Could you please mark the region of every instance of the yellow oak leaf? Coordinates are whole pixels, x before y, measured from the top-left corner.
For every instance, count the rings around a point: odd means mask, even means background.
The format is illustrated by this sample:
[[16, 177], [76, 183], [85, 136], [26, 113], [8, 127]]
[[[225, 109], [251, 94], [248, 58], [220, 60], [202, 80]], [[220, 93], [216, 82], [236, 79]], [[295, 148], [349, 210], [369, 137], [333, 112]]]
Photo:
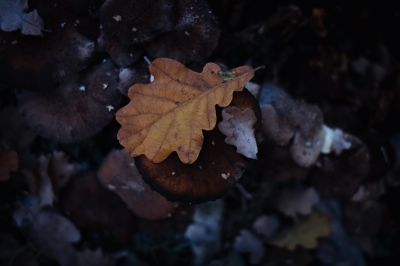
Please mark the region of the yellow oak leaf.
[[316, 212], [307, 218], [299, 221], [290, 228], [284, 231], [269, 241], [269, 244], [280, 247], [285, 248], [289, 250], [295, 250], [298, 245], [306, 249], [312, 249], [316, 248], [318, 244], [317, 240], [320, 238], [329, 236], [331, 232], [331, 224], [329, 218], [317, 212]]
[[128, 151], [131, 156], [145, 155], [151, 161], [157, 163], [166, 159], [175, 150], [183, 163], [190, 164], [196, 161], [203, 143], [203, 130], [212, 130], [216, 125], [217, 119], [215, 106], [225, 107], [229, 105], [235, 91], [241, 91], [245, 85], [254, 75], [254, 69], [249, 66], [243, 66], [225, 72], [215, 63], [207, 63], [200, 74], [187, 68], [182, 64], [174, 60], [165, 58], [160, 58], [153, 61], [149, 68], [150, 72], [154, 77], [154, 81], [149, 84], [135, 84], [129, 90], [130, 103], [119, 110], [116, 115], [117, 121], [122, 125], [117, 137], [120, 142]]

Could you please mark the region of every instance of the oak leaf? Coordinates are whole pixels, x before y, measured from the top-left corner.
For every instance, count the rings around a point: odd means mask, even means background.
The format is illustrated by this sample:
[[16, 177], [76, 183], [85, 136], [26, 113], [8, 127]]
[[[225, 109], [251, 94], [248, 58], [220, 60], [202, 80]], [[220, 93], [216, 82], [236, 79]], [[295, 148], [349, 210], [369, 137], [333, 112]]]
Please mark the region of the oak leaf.
[[321, 214], [317, 212], [315, 212], [305, 219], [297, 221], [292, 227], [284, 231], [279, 234], [269, 242], [269, 244], [280, 247], [285, 248], [292, 251], [296, 249], [297, 246], [300, 246], [306, 249], [312, 249], [316, 248], [318, 244], [317, 240], [320, 238], [329, 236], [331, 232], [331, 223], [328, 217]]
[[174, 60], [165, 58], [160, 58], [153, 61], [149, 68], [150, 72], [154, 77], [154, 81], [149, 84], [136, 84], [130, 88], [128, 95], [131, 101], [128, 105], [120, 109], [116, 115], [116, 119], [122, 126], [118, 134], [119, 141], [128, 151], [131, 156], [138, 156], [143, 154], [151, 161], [157, 163], [166, 159], [175, 150], [183, 163], [190, 164], [196, 161], [203, 143], [203, 130], [211, 130], [215, 127], [217, 120], [215, 106], [225, 107], [229, 105], [235, 91], [241, 91], [254, 74], [254, 70], [248, 66], [243, 66], [225, 72], [215, 63], [207, 63], [200, 74], [187, 68], [182, 64]]

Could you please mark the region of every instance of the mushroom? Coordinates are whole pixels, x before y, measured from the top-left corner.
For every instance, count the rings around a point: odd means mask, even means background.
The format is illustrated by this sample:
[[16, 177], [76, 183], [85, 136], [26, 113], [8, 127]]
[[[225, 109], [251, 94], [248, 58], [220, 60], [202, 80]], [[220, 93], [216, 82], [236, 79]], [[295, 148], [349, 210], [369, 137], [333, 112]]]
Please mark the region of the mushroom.
[[94, 51], [94, 43], [79, 33], [72, 27], [66, 27], [66, 28], [51, 35], [43, 39], [31, 39], [18, 42], [14, 46], [10, 46], [0, 58], [0, 70], [3, 74], [2, 79], [5, 83], [16, 89], [43, 90], [50, 90], [62, 83], [68, 82], [70, 79], [75, 78], [76, 74], [85, 69], [89, 64]]
[[236, 149], [232, 146], [225, 143], [224, 140], [225, 136], [216, 129], [210, 132], [206, 131], [202, 150], [196, 162], [190, 165], [183, 164], [179, 159], [175, 153], [170, 156], [164, 161], [158, 164], [153, 163], [144, 156], [137, 157], [135, 161], [144, 179], [150, 186], [168, 199], [174, 201], [200, 202], [217, 199], [227, 191], [241, 176], [246, 165], [246, 161], [240, 154], [236, 153]]
[[169, 57], [184, 62], [202, 61], [211, 54], [218, 44], [220, 33], [216, 20], [209, 8], [206, 1], [193, 0], [177, 0], [177, 7], [179, 19], [173, 30], [167, 33], [161, 35], [151, 42], [145, 47], [146, 51], [154, 58], [161, 57]]
[[17, 96], [19, 103], [19, 108], [28, 125], [42, 137], [53, 139], [59, 142], [68, 143], [80, 141], [97, 133], [113, 119], [114, 115], [114, 110], [119, 104], [120, 98], [120, 94], [118, 90], [118, 74], [111, 61], [106, 61], [101, 64], [92, 68], [88, 72], [81, 75], [78, 79], [69, 81], [60, 85], [52, 91], [35, 91], [23, 90]]
[[173, 28], [175, 19], [174, 8], [174, 1], [168, 0], [151, 1], [149, 0], [106, 0], [100, 10], [100, 22], [106, 35], [110, 37], [114, 37], [124, 46], [132, 46], [130, 45], [148, 41], [154, 37], [159, 33], [168, 31]]
[[121, 68], [119, 72], [119, 89], [122, 94], [126, 96], [128, 96], [128, 91], [131, 86], [136, 83], [140, 83], [144, 84], [149, 82], [150, 76], [147, 65], [138, 63], [132, 67], [126, 68]]
[[98, 172], [98, 177], [100, 181], [104, 186], [118, 195], [136, 215], [142, 218], [150, 220], [157, 220], [167, 218], [174, 209], [174, 204], [168, 201], [162, 196], [150, 188], [143, 180], [134, 163], [134, 159], [130, 157], [126, 151], [122, 150], [115, 150], [110, 153], [103, 162]]
[[142, 50], [137, 46], [131, 46], [127, 47], [121, 44], [117, 39], [104, 34], [104, 32], [101, 32], [100, 36], [97, 40], [98, 48], [107, 52], [115, 64], [121, 67], [127, 67], [133, 64], [138, 61], [142, 54]]
[[[164, 161], [160, 163], [153, 163], [144, 156], [140, 156], [135, 159], [136, 164], [145, 181], [154, 189], [164, 196], [169, 200], [176, 201], [201, 202], [216, 199], [220, 197], [231, 188], [241, 176], [249, 161], [243, 156], [236, 152], [236, 148], [224, 142], [225, 136], [216, 128], [211, 131], [205, 131], [203, 146], [197, 161], [192, 164], [183, 164], [179, 159], [175, 152]], [[252, 107], [256, 114], [259, 113], [257, 103], [253, 96], [247, 91], [235, 93], [231, 106], [236, 106], [240, 108], [247, 108]]]

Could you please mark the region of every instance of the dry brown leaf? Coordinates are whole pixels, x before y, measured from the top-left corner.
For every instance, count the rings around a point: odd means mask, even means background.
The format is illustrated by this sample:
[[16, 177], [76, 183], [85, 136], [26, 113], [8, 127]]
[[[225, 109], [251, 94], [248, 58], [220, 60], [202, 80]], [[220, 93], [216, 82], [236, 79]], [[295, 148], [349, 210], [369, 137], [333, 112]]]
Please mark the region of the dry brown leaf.
[[176, 151], [182, 163], [191, 164], [197, 159], [203, 143], [203, 130], [212, 130], [215, 126], [217, 120], [215, 106], [226, 107], [232, 100], [233, 92], [243, 90], [244, 85], [254, 76], [254, 70], [248, 66], [239, 67], [224, 73], [217, 64], [211, 63], [206, 64], [201, 73], [194, 72], [178, 62], [168, 58], [158, 58], [149, 67], [150, 72], [154, 77], [154, 81], [149, 84], [136, 84], [130, 88], [128, 96], [132, 100], [128, 105], [120, 109], [116, 115], [117, 120], [122, 126], [118, 134], [119, 141], [128, 151], [131, 156], [138, 156], [143, 154], [153, 162], [157, 163], [166, 159], [172, 152]]
[[135, 165], [133, 157], [132, 159], [125, 150], [114, 150], [105, 158], [98, 172], [98, 180], [111, 191], [115, 193], [127, 204], [128, 208], [134, 212], [139, 217], [150, 220], [160, 220], [168, 217], [174, 209], [174, 204], [166, 199], [158, 193], [150, 188], [143, 180]]

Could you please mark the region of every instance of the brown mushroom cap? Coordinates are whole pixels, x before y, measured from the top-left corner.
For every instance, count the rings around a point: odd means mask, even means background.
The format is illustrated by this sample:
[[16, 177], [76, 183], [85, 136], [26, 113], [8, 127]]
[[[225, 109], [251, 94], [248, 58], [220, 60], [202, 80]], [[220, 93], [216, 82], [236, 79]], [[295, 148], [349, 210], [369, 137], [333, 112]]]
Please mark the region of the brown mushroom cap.
[[71, 78], [75, 78], [76, 74], [87, 67], [92, 57], [94, 50], [94, 43], [79, 33], [72, 27], [66, 27], [66, 28], [42, 39], [28, 39], [20, 40], [14, 45], [9, 47], [0, 57], [0, 71], [4, 74], [0, 77], [5, 83], [16, 89], [43, 90], [48, 90], [70, 80]]
[[120, 67], [127, 67], [133, 64], [138, 61], [141, 57], [143, 52], [139, 47], [135, 46], [130, 46], [128, 47], [121, 44], [118, 40], [107, 35], [102, 31], [99, 36], [97, 40], [98, 49], [103, 50], [108, 53], [114, 63]]
[[236, 148], [224, 142], [225, 136], [216, 129], [210, 132], [205, 132], [205, 136], [202, 150], [196, 162], [192, 164], [182, 164], [175, 152], [164, 161], [160, 163], [153, 163], [144, 156], [137, 157], [135, 161], [140, 172], [147, 183], [153, 188], [168, 199], [174, 201], [200, 202], [217, 199], [229, 189], [241, 175], [246, 165], [246, 159], [241, 155], [236, 152]]
[[139, 63], [129, 68], [121, 68], [119, 72], [119, 82], [120, 80], [119, 89], [120, 91], [123, 95], [128, 96], [128, 94], [129, 88], [133, 85], [131, 84], [140, 83], [144, 84], [149, 83], [149, 81], [150, 75], [148, 69], [148, 65], [144, 63]]
[[[236, 152], [236, 147], [225, 143], [225, 136], [216, 128], [211, 131], [204, 131], [204, 139], [203, 146], [197, 161], [192, 164], [183, 164], [179, 159], [175, 152], [164, 161], [160, 163], [153, 163], [144, 156], [137, 157], [135, 160], [137, 166], [145, 181], [153, 188], [168, 199], [173, 201], [200, 202], [217, 199], [227, 192], [231, 187], [241, 176], [248, 162], [245, 157]], [[232, 104], [240, 108], [248, 108], [253, 106], [255, 113], [259, 113], [257, 102], [249, 92], [245, 91], [239, 93], [235, 93]]]
[[122, 45], [127, 46], [149, 40], [159, 33], [171, 30], [175, 22], [174, 7], [173, 1], [167, 0], [160, 0], [156, 1], [146, 0], [107, 0], [102, 6], [100, 12], [100, 21], [105, 33], [111, 37], [116, 37]]
[[28, 125], [42, 137], [53, 139], [60, 142], [67, 143], [76, 142], [89, 137], [97, 133], [113, 119], [114, 115], [114, 110], [119, 104], [121, 95], [118, 90], [118, 73], [111, 62], [106, 61], [92, 69], [81, 78], [76, 81], [70, 81], [58, 87], [53, 91], [31, 91], [25, 90], [18, 94], [19, 108]]
[[134, 163], [134, 159], [130, 157], [126, 151], [122, 150], [113, 150], [106, 158], [103, 162], [98, 172], [98, 177], [100, 181], [105, 187], [114, 192], [120, 197], [135, 214], [142, 218], [150, 220], [157, 220], [167, 218], [174, 208], [174, 204], [168, 201], [161, 195], [150, 188], [143, 180]]
[[230, 106], [235, 106], [243, 110], [247, 108], [251, 109], [254, 113], [257, 118], [257, 123], [255, 126], [256, 130], [261, 124], [261, 110], [257, 100], [247, 89], [243, 89], [243, 91], [239, 92], [235, 92], [231, 103]]
[[192, 0], [177, 0], [177, 8], [179, 15], [179, 19], [177, 24], [173, 30], [158, 37], [146, 46], [146, 50], [153, 58], [164, 57], [172, 58], [184, 62], [202, 61], [211, 54], [218, 44], [220, 33], [216, 20], [209, 8], [206, 1]]

